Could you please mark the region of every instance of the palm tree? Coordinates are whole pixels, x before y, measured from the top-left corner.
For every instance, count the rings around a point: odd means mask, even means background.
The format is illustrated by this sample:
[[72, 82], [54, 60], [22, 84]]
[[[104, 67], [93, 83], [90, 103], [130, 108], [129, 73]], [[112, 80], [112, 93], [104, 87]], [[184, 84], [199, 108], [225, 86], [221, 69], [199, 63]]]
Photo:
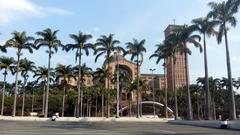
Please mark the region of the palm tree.
[[200, 52], [202, 52], [202, 48], [200, 43], [198, 42], [202, 39], [201, 38], [199, 35], [195, 34], [193, 34], [194, 30], [195, 30], [195, 26], [189, 26], [185, 25], [177, 27], [176, 28], [175, 32], [173, 35], [170, 39], [171, 40], [176, 43], [174, 44], [179, 47], [177, 51], [181, 54], [184, 54], [185, 62], [185, 69], [186, 83], [188, 102], [188, 119], [191, 120], [193, 119], [192, 111], [191, 100], [189, 85], [189, 76], [188, 59], [188, 54], [192, 55], [191, 54], [191, 51], [187, 46], [188, 43], [190, 43], [194, 45], [195, 47], [200, 48]]
[[15, 63], [16, 63], [13, 57], [7, 57], [3, 56], [1, 57], [0, 58], [0, 69], [3, 70], [4, 68], [3, 76], [4, 74], [4, 80], [3, 84], [4, 82], [3, 86], [2, 97], [1, 114], [2, 115], [3, 115], [4, 109], [5, 92], [6, 86], [6, 78], [9, 70], [10, 72], [11, 70], [12, 75], [14, 72]]
[[219, 22], [215, 21], [209, 21], [209, 18], [205, 17], [203, 18], [198, 18], [193, 20], [192, 22], [194, 26], [199, 33], [203, 35], [203, 39], [204, 53], [204, 61], [205, 75], [205, 79], [206, 83], [205, 87], [206, 95], [206, 105], [207, 111], [206, 109], [206, 114], [205, 118], [207, 119], [211, 119], [210, 110], [210, 95], [209, 88], [208, 71], [207, 55], [206, 44], [206, 36], [210, 37], [212, 35], [217, 35], [217, 32], [213, 29], [217, 24]]
[[48, 68], [47, 83], [46, 100], [45, 110], [44, 117], [47, 117], [48, 115], [48, 102], [49, 90], [50, 76], [51, 60], [52, 56], [54, 53], [54, 51], [57, 52], [58, 46], [61, 46], [61, 42], [62, 41], [58, 40], [57, 35], [58, 30], [52, 31], [52, 30], [48, 28], [46, 29], [41, 32], [39, 32], [35, 33], [39, 36], [41, 36], [41, 38], [37, 39], [36, 39], [35, 43], [37, 47], [38, 50], [40, 47], [44, 47], [44, 46], [48, 47], [48, 50], [46, 51], [48, 54]]
[[137, 39], [133, 39], [133, 42], [127, 42], [126, 44], [127, 46], [127, 50], [124, 55], [131, 54], [131, 61], [133, 61], [136, 56], [137, 70], [137, 118], [139, 118], [139, 110], [140, 112], [139, 107], [139, 67], [143, 61], [143, 53], [146, 52], [146, 48], [144, 47], [145, 41], [145, 40], [138, 41]]
[[175, 110], [174, 112], [175, 120], [179, 119], [178, 118], [178, 102], [177, 98], [176, 83], [176, 74], [175, 76], [176, 68], [175, 70], [176, 64], [176, 54], [179, 53], [179, 50], [185, 50], [186, 47], [185, 46], [181, 46], [177, 45], [178, 43], [176, 39], [175, 40], [176, 36], [177, 38], [176, 33], [173, 33], [166, 37], [166, 39], [164, 40], [166, 55], [170, 57], [167, 58], [167, 61], [170, 61], [171, 65], [172, 69], [171, 67], [172, 77], [172, 86], [173, 90], [172, 90], [174, 93], [174, 106]]
[[[119, 93], [123, 93], [122, 92], [123, 90], [127, 90], [129, 88], [130, 84], [132, 81], [132, 77], [128, 72], [123, 70], [124, 71], [120, 71], [119, 74]], [[117, 74], [115, 73], [113, 78], [112, 81], [113, 84], [117, 83]], [[121, 94], [120, 94], [119, 101], [120, 105], [121, 103]], [[119, 106], [121, 107], [121, 105]], [[122, 114], [122, 111], [121, 112]]]
[[[109, 69], [109, 64], [111, 52], [112, 53], [115, 51], [120, 51], [124, 52], [124, 49], [122, 47], [118, 46], [115, 45], [117, 45], [121, 42], [120, 41], [113, 39], [114, 34], [110, 34], [107, 36], [103, 35], [99, 38], [97, 40], [95, 44], [96, 48], [94, 54], [96, 55], [95, 62], [97, 61], [100, 56], [105, 55], [107, 65], [107, 69]], [[109, 100], [110, 96], [108, 93], [107, 100], [107, 115], [108, 113], [107, 117], [110, 117], [110, 104]], [[109, 92], [109, 87], [110, 83], [109, 80], [106, 79], [107, 85], [107, 89]]]
[[236, 10], [232, 10], [237, 8], [233, 8], [232, 3], [233, 5], [232, 0], [228, 0], [227, 2], [224, 1], [220, 3], [214, 2], [210, 2], [208, 5], [210, 6], [211, 10], [208, 14], [208, 17], [212, 18], [217, 21], [218, 21], [218, 24], [219, 28], [217, 38], [217, 42], [220, 43], [222, 42], [222, 38], [225, 37], [226, 55], [226, 59], [228, 75], [229, 87], [228, 87], [230, 95], [230, 118], [232, 120], [236, 120], [236, 112], [235, 99], [234, 95], [232, 78], [231, 67], [230, 55], [228, 43], [228, 35], [227, 31], [230, 29], [227, 26], [228, 22], [231, 26], [235, 27], [237, 22], [236, 17], [235, 19], [234, 14], [238, 11]]
[[166, 85], [167, 87], [166, 83], [167, 79], [166, 81], [166, 68], [165, 63], [166, 65], [166, 60], [169, 56], [167, 50], [166, 50], [167, 48], [165, 44], [163, 43], [158, 44], [156, 45], [157, 49], [149, 58], [149, 59], [157, 57], [155, 58], [157, 58], [156, 63], [157, 65], [163, 58], [164, 60], [164, 64], [163, 62], [164, 70], [164, 78], [165, 82], [164, 91], [165, 98], [164, 102], [165, 106], [164, 104], [165, 115], [166, 119], [168, 117], [167, 100], [168, 96], [167, 98], [167, 90]]
[[220, 79], [218, 78], [213, 79], [212, 77], [210, 78], [209, 79], [210, 85], [213, 87], [212, 90], [211, 94], [212, 98], [211, 97], [212, 103], [212, 113], [213, 111], [212, 115], [214, 120], [216, 120], [216, 109], [215, 100], [215, 96], [217, 92], [217, 90], [219, 90], [221, 86], [220, 81]]
[[[67, 65], [66, 67], [66, 65], [58, 64], [56, 68], [55, 67], [56, 76], [56, 80], [60, 80], [63, 81], [61, 82], [60, 83], [64, 82], [63, 83], [63, 93], [62, 108], [62, 117], [64, 117], [65, 105], [65, 99], [66, 91], [66, 87], [71, 79], [71, 78], [75, 78], [75, 76], [73, 74], [71, 65]], [[62, 80], [60, 79], [64, 79]]]
[[[77, 61], [77, 59], [79, 60], [78, 63], [78, 70], [81, 71], [82, 53], [83, 55], [82, 51], [85, 51], [85, 53], [88, 57], [89, 53], [89, 49], [93, 49], [93, 45], [89, 43], [86, 42], [93, 37], [89, 34], [85, 34], [81, 32], [79, 32], [78, 35], [74, 34], [70, 34], [70, 39], [71, 37], [74, 41], [74, 44], [68, 44], [65, 46], [65, 50], [67, 51], [72, 50], [76, 50], [75, 60]], [[78, 93], [77, 110], [77, 117], [82, 116], [82, 106], [83, 108], [82, 99], [83, 99], [81, 89], [81, 83], [80, 79], [82, 75], [81, 76], [81, 72], [78, 72]], [[80, 114], [79, 111], [79, 109], [80, 110]], [[81, 106], [80, 104], [81, 101]], [[80, 106], [80, 109], [79, 108]]]
[[15, 116], [16, 112], [16, 103], [18, 91], [18, 76], [20, 60], [20, 56], [22, 55], [22, 50], [27, 50], [31, 53], [33, 53], [33, 49], [31, 49], [35, 46], [29, 41], [33, 41], [34, 39], [35, 38], [26, 35], [26, 32], [19, 32], [15, 31], [11, 34], [13, 35], [12, 39], [8, 40], [6, 43], [6, 47], [11, 47], [16, 48], [17, 52], [16, 50], [17, 60], [16, 72], [15, 81], [15, 91], [14, 98], [13, 113], [13, 117]]
[[22, 108], [22, 116], [24, 116], [25, 100], [25, 87], [27, 83], [27, 81], [29, 77], [29, 72], [33, 72], [31, 73], [35, 72], [36, 67], [35, 67], [34, 63], [35, 64], [34, 62], [28, 60], [28, 59], [25, 58], [20, 60], [19, 71], [21, 72], [21, 76], [24, 78], [23, 87], [23, 93]]
[[[86, 78], [86, 76], [92, 75], [92, 69], [89, 67], [84, 63], [81, 67], [81, 71], [80, 69], [81, 73], [80, 72], [81, 76], [80, 81], [81, 85], [84, 85], [84, 82]], [[73, 71], [74, 75], [78, 75], [79, 73], [79, 65], [78, 65], [74, 67], [73, 66]]]
[[28, 82], [26, 86], [26, 89], [29, 89], [31, 91], [32, 97], [31, 108], [31, 112], [34, 112], [34, 99], [35, 101], [34, 95], [34, 91], [35, 89], [38, 85], [37, 81], [30, 81], [32, 82]]
[[[45, 111], [43, 110], [45, 110], [46, 100], [45, 102], [46, 96], [46, 84], [48, 76], [48, 68], [39, 66], [36, 70], [33, 76], [34, 79], [35, 77], [37, 82], [39, 82], [41, 79], [41, 84], [43, 84], [43, 101], [42, 99], [43, 103], [42, 109], [42, 113], [43, 115]], [[54, 78], [53, 80], [54, 74], [53, 69], [50, 69], [50, 82], [54, 82]]]
[[[138, 81], [137, 79], [133, 80], [133, 82], [131, 84], [129, 89], [131, 89], [128, 91], [132, 92], [133, 90], [137, 90], [137, 88], [139, 88], [139, 92], [141, 96], [142, 94], [142, 92], [149, 90], [150, 90], [149, 85], [148, 85], [146, 80], [144, 80], [141, 78], [140, 77]], [[130, 116], [131, 114], [131, 102], [129, 102], [130, 112]], [[140, 114], [142, 115], [142, 104], [140, 102], [141, 106], [141, 107], [138, 108], [141, 108]], [[136, 105], [138, 106], [138, 104]]]
[[102, 117], [104, 117], [104, 99], [105, 91], [104, 84], [106, 81], [106, 80], [111, 78], [111, 73], [109, 69], [105, 69], [107, 68], [105, 67], [101, 68], [97, 68], [95, 72], [93, 73], [93, 77], [94, 77], [93, 81], [96, 82], [97, 85], [100, 85], [101, 89], [102, 99]]

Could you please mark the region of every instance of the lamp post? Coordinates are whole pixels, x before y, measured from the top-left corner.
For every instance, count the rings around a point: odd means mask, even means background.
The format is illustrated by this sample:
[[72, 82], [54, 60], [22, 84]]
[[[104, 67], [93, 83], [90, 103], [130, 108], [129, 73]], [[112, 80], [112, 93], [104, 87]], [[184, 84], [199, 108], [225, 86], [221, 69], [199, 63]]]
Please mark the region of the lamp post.
[[153, 97], [153, 108], [154, 112], [153, 110], [154, 116], [155, 119], [155, 95], [154, 84], [154, 80], [153, 71], [157, 70], [155, 69], [151, 69], [153, 68], [149, 69], [152, 73], [153, 78], [152, 83]]

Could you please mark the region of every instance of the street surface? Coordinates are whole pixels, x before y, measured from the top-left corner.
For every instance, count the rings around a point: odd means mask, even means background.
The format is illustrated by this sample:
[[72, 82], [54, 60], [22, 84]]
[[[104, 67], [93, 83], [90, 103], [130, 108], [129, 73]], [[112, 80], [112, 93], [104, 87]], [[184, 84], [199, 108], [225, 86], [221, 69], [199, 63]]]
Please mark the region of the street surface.
[[151, 122], [153, 123], [147, 122], [91, 122], [93, 123], [85, 122], [54, 122], [50, 121], [46, 122], [34, 121], [29, 122], [17, 121], [0, 121], [0, 135], [168, 135], [172, 134], [181, 135], [234, 135], [240, 135], [240, 131], [229, 130], [217, 129], [198, 127], [193, 126], [177, 125], [161, 122]]

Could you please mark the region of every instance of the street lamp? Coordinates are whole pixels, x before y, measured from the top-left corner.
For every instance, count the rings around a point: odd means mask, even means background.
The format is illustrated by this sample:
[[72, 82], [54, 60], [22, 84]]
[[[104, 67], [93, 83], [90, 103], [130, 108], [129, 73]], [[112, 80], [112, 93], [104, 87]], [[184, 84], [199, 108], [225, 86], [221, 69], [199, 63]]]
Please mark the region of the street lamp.
[[155, 119], [155, 95], [154, 84], [154, 80], [153, 71], [157, 70], [155, 69], [151, 69], [153, 68], [149, 69], [152, 73], [153, 78], [152, 82], [153, 96], [153, 106], [154, 112], [153, 110], [154, 116]]

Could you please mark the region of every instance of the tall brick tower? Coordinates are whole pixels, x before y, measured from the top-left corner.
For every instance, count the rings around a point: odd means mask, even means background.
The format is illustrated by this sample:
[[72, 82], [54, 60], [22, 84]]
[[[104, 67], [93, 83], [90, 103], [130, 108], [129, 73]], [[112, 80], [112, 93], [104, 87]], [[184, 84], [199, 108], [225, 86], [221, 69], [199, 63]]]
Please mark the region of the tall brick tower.
[[[185, 58], [184, 54], [177, 53], [175, 54], [176, 60], [175, 69], [175, 80], [176, 88], [179, 88], [186, 85], [186, 76], [185, 71], [186, 73], [185, 66]], [[170, 57], [166, 60], [167, 76], [167, 89], [169, 90], [173, 90], [173, 73], [172, 71], [174, 70], [173, 67], [173, 62]], [[165, 29], [164, 34], [165, 32], [165, 38], [171, 34], [173, 34], [177, 26], [178, 27], [180, 26], [178, 25], [170, 25]]]

